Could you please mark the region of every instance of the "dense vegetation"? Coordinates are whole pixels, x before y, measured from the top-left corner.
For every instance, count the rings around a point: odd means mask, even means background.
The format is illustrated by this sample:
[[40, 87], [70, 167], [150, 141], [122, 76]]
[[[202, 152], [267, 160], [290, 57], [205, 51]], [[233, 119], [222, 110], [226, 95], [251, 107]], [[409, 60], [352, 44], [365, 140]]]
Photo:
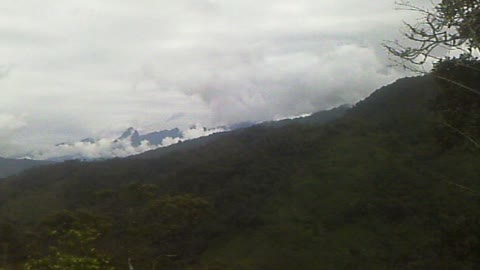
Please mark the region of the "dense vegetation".
[[441, 95], [433, 79], [428, 76], [404, 79], [379, 90], [352, 108], [341, 118], [327, 124], [323, 121], [292, 121], [278, 125], [260, 125], [141, 155], [135, 158], [95, 162], [68, 162], [30, 170], [21, 175], [4, 180], [0, 186], [0, 245], [3, 249], [3, 266], [31, 269], [67, 269], [66, 264], [73, 269], [126, 269], [130, 263], [135, 269], [475, 269], [480, 267], [480, 161], [478, 150], [459, 134], [454, 143], [444, 144], [439, 141], [439, 116], [434, 111], [433, 103]]

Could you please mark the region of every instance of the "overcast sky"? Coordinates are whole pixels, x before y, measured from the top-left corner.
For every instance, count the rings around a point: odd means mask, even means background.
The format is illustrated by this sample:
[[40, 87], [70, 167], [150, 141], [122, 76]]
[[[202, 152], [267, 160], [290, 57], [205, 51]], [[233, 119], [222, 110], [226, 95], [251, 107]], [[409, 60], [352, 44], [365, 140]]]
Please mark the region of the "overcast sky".
[[403, 76], [402, 72], [388, 67], [391, 63], [380, 45], [381, 41], [398, 37], [402, 19], [413, 15], [394, 10], [394, 0], [174, 0], [102, 0], [2, 0], [0, 7], [0, 156], [10, 156], [47, 145], [89, 137], [111, 136], [130, 126], [149, 131], [175, 127], [184, 127], [197, 123], [207, 126], [213, 126], [249, 120], [253, 121], [266, 120], [313, 112], [346, 103], [353, 103], [365, 97], [374, 90]]

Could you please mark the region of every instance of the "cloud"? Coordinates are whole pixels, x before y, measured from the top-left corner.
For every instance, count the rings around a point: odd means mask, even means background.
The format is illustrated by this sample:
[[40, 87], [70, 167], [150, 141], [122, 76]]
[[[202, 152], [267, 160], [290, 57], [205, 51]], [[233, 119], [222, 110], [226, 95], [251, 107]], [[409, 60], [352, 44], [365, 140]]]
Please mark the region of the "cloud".
[[6, 156], [13, 154], [20, 148], [20, 143], [14, 139], [16, 134], [23, 128], [27, 125], [24, 115], [20, 115], [5, 113], [0, 113], [0, 149], [2, 150], [2, 154]]
[[[413, 16], [395, 10], [393, 1], [327, 0], [266, 0], [262, 1], [244, 0], [189, 0], [167, 1], [145, 0], [140, 3], [122, 0], [99, 1], [24, 0], [4, 2], [0, 11], [0, 34], [2, 38], [0, 57], [8, 66], [0, 68], [0, 82], [0, 109], [14, 115], [24, 114], [27, 125], [15, 133], [15, 139], [23, 147], [40, 148], [63, 141], [70, 141], [96, 134], [105, 138], [130, 125], [148, 131], [179, 127], [184, 129], [193, 123], [202, 123], [208, 126], [214, 126], [248, 120], [267, 120], [326, 109], [342, 103], [351, 103], [366, 96], [371, 91], [402, 76], [402, 72], [389, 68], [388, 55], [379, 47], [382, 41], [396, 37], [402, 20]], [[8, 67], [15, 67], [13, 74]]]
[[30, 159], [45, 160], [50, 159], [63, 160], [78, 159], [85, 160], [112, 158], [119, 157], [124, 157], [139, 154], [147, 151], [169, 146], [177, 143], [181, 141], [189, 140], [210, 135], [216, 133], [226, 131], [222, 128], [217, 128], [209, 129], [199, 125], [197, 125], [183, 131], [182, 132], [182, 138], [174, 138], [168, 137], [164, 139], [160, 145], [153, 145], [146, 141], [142, 141], [140, 145], [136, 146], [133, 146], [129, 137], [121, 140], [113, 138], [104, 138], [92, 141], [88, 140], [71, 143], [64, 143], [50, 146], [38, 151], [33, 152], [21, 157]]
[[172, 145], [182, 141], [190, 140], [202, 137], [211, 135], [217, 133], [227, 131], [223, 128], [206, 128], [198, 124], [190, 128], [183, 131], [182, 132], [182, 137], [180, 138], [173, 138], [169, 137], [165, 138], [162, 142], [162, 145], [159, 147], [164, 147]]
[[77, 159], [98, 159], [118, 157], [123, 157], [140, 153], [146, 151], [155, 149], [155, 147], [144, 143], [136, 147], [132, 146], [128, 140], [115, 141], [110, 139], [101, 139], [94, 142], [78, 142], [71, 144], [62, 144], [50, 147], [41, 151], [34, 152], [27, 155], [28, 158], [41, 160], [50, 159], [58, 159], [62, 160]]
[[179, 112], [180, 113], [175, 113], [170, 116], [166, 121], [168, 122], [180, 119], [184, 117], [185, 117], [185, 113]]
[[248, 66], [232, 65], [234, 68], [216, 76], [205, 83], [202, 88], [198, 89], [203, 99], [213, 111], [215, 118], [222, 122], [236, 122], [250, 120], [268, 120], [280, 115], [288, 116], [317, 111], [346, 103], [353, 103], [365, 96], [375, 89], [397, 78], [399, 74], [392, 71], [388, 73], [382, 73], [383, 63], [376, 55], [373, 49], [352, 44], [334, 46], [330, 50], [294, 51], [279, 55], [273, 54], [267, 55], [255, 61]]
[[25, 126], [26, 124], [25, 119], [24, 121], [24, 116], [19, 115], [7, 114], [1, 114], [0, 112], [0, 133], [3, 132], [9, 132], [17, 130]]
[[10, 66], [0, 65], [0, 79], [3, 79], [9, 76], [12, 69], [12, 66]]

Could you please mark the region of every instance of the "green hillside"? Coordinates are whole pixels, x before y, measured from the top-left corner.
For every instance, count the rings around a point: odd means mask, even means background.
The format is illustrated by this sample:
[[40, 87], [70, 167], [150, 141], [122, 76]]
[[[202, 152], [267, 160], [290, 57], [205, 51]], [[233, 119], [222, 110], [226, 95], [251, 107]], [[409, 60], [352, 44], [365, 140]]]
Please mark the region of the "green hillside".
[[437, 94], [436, 86], [430, 77], [404, 78], [391, 85], [381, 88], [346, 112], [344, 116], [330, 123], [301, 120], [279, 125], [263, 125], [221, 134], [187, 144], [150, 152], [135, 158], [88, 163], [82, 162], [68, 162], [30, 170], [19, 176], [8, 178], [0, 184], [0, 242], [9, 247], [4, 256], [9, 266], [58, 262], [58, 254], [88, 258], [111, 258], [111, 264], [118, 269], [127, 269], [128, 257], [135, 269], [460, 269], [477, 269], [480, 265], [480, 154], [463, 143], [447, 149], [438, 143], [438, 122], [431, 105]]

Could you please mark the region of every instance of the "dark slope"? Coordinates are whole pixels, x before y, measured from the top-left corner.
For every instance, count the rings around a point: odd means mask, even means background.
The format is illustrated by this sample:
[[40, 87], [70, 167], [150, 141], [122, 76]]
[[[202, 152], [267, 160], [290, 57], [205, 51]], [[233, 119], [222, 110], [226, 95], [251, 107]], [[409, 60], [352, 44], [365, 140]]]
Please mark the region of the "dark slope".
[[318, 112], [311, 115], [307, 117], [303, 117], [292, 119], [288, 119], [277, 121], [267, 122], [260, 124], [267, 127], [277, 127], [277, 128], [293, 124], [316, 125], [321, 125], [329, 123], [344, 116], [349, 109], [350, 109], [350, 105], [341, 105], [341, 106], [328, 110]]
[[21, 159], [12, 159], [0, 158], [0, 178], [4, 178], [13, 175], [17, 174], [27, 169], [34, 167], [44, 165], [51, 164], [54, 162], [42, 161], [33, 160]]
[[279, 128], [294, 124], [299, 125], [308, 125], [319, 126], [336, 120], [344, 116], [349, 109], [349, 106], [343, 105], [342, 106], [328, 110], [317, 112], [308, 117], [267, 122], [262, 123], [255, 125], [247, 123], [244, 125], [248, 126], [242, 128], [241, 124], [237, 125], [234, 131], [218, 133], [206, 137], [198, 138], [199, 139], [185, 141], [171, 146], [150, 151], [131, 157], [133, 159], [149, 159], [158, 158], [174, 152], [189, 151], [199, 147], [207, 145], [225, 136], [232, 136], [245, 133], [245, 129], [251, 128], [251, 130], [254, 130], [266, 128]]
[[[184, 144], [145, 154], [135, 158], [93, 163], [70, 162], [31, 170], [20, 176], [7, 179], [0, 187], [0, 216], [26, 230], [33, 230], [38, 240], [44, 227], [36, 227], [48, 215], [63, 209], [88, 211], [109, 220], [111, 225], [98, 247], [123, 267], [126, 256], [133, 257], [136, 267], [151, 268], [153, 261], [166, 269], [320, 269], [474, 269], [479, 266], [480, 216], [479, 189], [480, 161], [477, 153], [455, 148], [445, 151], [435, 144], [435, 117], [429, 108], [436, 91], [430, 77], [404, 79], [378, 90], [333, 123], [293, 123], [278, 127], [262, 125], [200, 139], [196, 144]], [[42, 249], [38, 247], [33, 251], [41, 253]]]

